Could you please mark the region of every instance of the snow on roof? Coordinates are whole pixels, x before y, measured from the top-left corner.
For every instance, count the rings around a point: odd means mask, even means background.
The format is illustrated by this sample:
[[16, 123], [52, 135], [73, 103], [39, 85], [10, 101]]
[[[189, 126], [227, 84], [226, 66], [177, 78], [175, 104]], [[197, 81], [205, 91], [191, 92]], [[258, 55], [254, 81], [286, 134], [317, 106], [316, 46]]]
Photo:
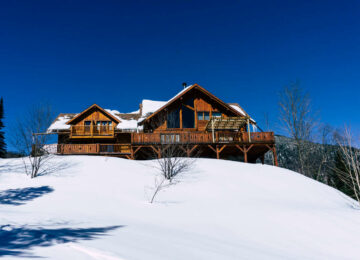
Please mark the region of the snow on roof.
[[144, 117], [148, 116], [150, 113], [154, 113], [157, 110], [163, 106], [168, 102], [164, 101], [156, 101], [144, 99], [142, 102], [142, 115], [140, 116]]
[[54, 121], [47, 130], [48, 133], [53, 132], [55, 132], [61, 130], [66, 130], [70, 129], [70, 125], [66, 125], [67, 120], [68, 121], [77, 115], [78, 114], [60, 114]]
[[246, 116], [246, 114], [244, 110], [238, 105], [233, 104], [229, 104], [231, 107], [240, 113], [244, 116]]
[[[116, 110], [104, 109], [119, 120], [120, 122], [116, 127], [116, 129], [122, 129], [120, 130], [129, 129], [137, 129], [137, 126], [138, 120], [132, 118], [130, 119], [126, 119], [123, 117], [121, 116], [125, 114], [126, 113], [120, 113], [120, 112]], [[136, 115], [136, 113], [127, 113], [129, 114]]]

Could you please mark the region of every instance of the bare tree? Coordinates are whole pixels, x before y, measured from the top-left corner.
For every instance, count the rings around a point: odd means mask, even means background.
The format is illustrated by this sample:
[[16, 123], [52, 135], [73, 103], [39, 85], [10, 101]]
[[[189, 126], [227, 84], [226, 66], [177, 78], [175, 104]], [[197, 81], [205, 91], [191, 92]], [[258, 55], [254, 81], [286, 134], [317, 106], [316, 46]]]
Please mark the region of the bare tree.
[[53, 117], [52, 111], [50, 106], [45, 104], [41, 104], [34, 106], [18, 119], [16, 124], [12, 132], [12, 143], [23, 156], [23, 159], [25, 171], [31, 178], [37, 177], [38, 175], [46, 172], [49, 160], [51, 156], [44, 147], [44, 146], [48, 141], [50, 137], [46, 132], [47, 127], [51, 124]]
[[155, 180], [153, 189], [153, 193], [150, 200], [150, 203], [153, 203], [157, 194], [162, 190], [172, 185], [178, 184], [179, 180], [177, 177], [184, 173], [189, 171], [192, 167], [197, 157], [197, 154], [193, 154], [191, 158], [186, 158], [187, 154], [187, 145], [183, 144], [173, 143], [166, 144], [161, 144], [158, 149], [159, 149], [155, 156], [157, 156], [156, 167], [160, 174]]
[[338, 134], [336, 138], [339, 149], [341, 155], [341, 159], [344, 167], [344, 169], [335, 168], [340, 178], [344, 183], [347, 186], [353, 190], [354, 195], [360, 206], [360, 150], [355, 148], [354, 147], [354, 143], [352, 135], [350, 130], [346, 127], [342, 136]]
[[298, 81], [285, 88], [280, 95], [279, 108], [280, 106], [280, 119], [284, 129], [290, 137], [294, 139], [296, 150], [296, 155], [298, 162], [297, 171], [305, 175], [310, 176], [312, 175], [311, 171], [308, 167], [309, 165], [306, 161], [311, 157], [309, 156], [312, 151], [312, 140], [313, 134], [316, 124], [315, 116], [311, 110], [311, 103], [309, 95], [301, 90]]
[[[334, 139], [334, 128], [327, 124], [325, 124], [320, 127], [318, 132], [319, 134], [319, 144], [314, 144], [313, 146], [315, 151], [313, 155], [311, 156], [312, 160], [312, 165], [317, 166], [316, 176], [314, 176], [316, 180], [320, 181], [330, 186], [331, 182], [330, 177], [328, 171], [333, 168], [334, 160], [334, 151], [333, 146], [335, 142]], [[315, 173], [315, 168], [314, 171]]]

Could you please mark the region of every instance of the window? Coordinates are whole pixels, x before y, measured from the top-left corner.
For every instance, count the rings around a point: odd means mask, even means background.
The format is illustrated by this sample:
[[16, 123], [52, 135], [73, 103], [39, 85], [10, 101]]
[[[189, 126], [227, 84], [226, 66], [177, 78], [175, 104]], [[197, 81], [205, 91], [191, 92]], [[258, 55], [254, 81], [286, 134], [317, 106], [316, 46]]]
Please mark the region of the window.
[[221, 118], [222, 116], [223, 115], [219, 112], [212, 112], [212, 117], [217, 118]]
[[209, 112], [205, 111], [201, 111], [197, 112], [198, 114], [198, 120], [208, 120], [210, 119]]
[[167, 118], [167, 128], [180, 128], [180, 120], [179, 113], [180, 109], [178, 108], [168, 113]]
[[209, 112], [204, 112], [204, 120], [209, 120], [210, 119], [209, 114]]
[[178, 134], [161, 134], [161, 143], [163, 144], [180, 143], [180, 135]]
[[84, 121], [84, 125], [86, 126], [90, 126], [91, 125], [91, 121]]
[[183, 128], [194, 128], [195, 126], [195, 116], [194, 111], [185, 106], [182, 107], [182, 112]]

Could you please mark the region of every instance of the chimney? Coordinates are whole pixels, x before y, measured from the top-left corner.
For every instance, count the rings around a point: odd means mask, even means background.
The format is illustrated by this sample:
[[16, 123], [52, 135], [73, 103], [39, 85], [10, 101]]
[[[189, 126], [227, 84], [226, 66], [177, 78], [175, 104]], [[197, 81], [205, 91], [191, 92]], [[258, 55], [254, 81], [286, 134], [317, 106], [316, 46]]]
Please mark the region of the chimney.
[[185, 82], [183, 83], [182, 84], [183, 88], [185, 89], [187, 87], [187, 83]]

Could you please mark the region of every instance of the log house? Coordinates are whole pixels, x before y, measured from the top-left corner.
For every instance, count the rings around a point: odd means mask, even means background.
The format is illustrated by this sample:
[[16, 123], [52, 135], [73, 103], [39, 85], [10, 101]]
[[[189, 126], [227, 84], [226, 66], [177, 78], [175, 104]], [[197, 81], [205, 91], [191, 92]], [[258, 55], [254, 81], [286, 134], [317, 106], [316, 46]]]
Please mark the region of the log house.
[[101, 155], [109, 155], [132, 159], [148, 159], [151, 151], [161, 158], [160, 147], [164, 145], [176, 145], [183, 149], [186, 155], [190, 157], [195, 154], [204, 157], [242, 160], [246, 162], [255, 162], [258, 158], [263, 162], [265, 153], [269, 151], [273, 153], [274, 165], [278, 165], [276, 154], [274, 132], [258, 132], [256, 123], [238, 103], [225, 103], [202, 87], [197, 84], [186, 87], [167, 102], [143, 100], [138, 111], [130, 113], [121, 113], [115, 110], [104, 109], [95, 104], [78, 114], [60, 114], [46, 131], [58, 134], [57, 153], [63, 155], [78, 154]]

